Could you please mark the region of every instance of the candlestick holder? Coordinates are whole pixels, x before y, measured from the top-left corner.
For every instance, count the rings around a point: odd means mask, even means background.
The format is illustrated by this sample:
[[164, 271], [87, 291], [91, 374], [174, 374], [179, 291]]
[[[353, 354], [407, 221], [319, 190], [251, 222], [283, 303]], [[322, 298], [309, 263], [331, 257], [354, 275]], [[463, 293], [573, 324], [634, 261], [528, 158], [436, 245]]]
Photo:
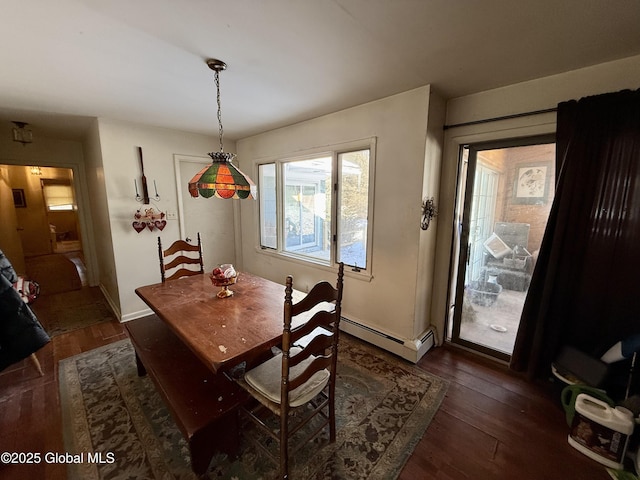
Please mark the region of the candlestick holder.
[[[141, 196], [139, 193], [136, 179], [134, 177], [134, 186], [136, 195], [135, 196], [136, 201], [141, 202], [145, 204], [149, 204], [150, 198], [147, 193], [146, 197]], [[156, 182], [154, 179], [153, 183], [154, 185], [154, 191], [155, 193], [154, 200], [159, 201], [160, 197], [157, 190]]]

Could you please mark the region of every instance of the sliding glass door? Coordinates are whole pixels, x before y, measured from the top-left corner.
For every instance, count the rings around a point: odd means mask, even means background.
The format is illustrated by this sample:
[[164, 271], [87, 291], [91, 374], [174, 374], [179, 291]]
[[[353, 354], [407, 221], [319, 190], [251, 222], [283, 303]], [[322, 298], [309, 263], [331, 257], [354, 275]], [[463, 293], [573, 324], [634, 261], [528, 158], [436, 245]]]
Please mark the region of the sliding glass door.
[[454, 263], [457, 268], [452, 297], [454, 301], [451, 341], [507, 361], [512, 352], [524, 302], [553, 199], [555, 178], [555, 144], [551, 136], [470, 145], [465, 148], [460, 160], [467, 162], [466, 175], [460, 195], [460, 217], [459, 254]]

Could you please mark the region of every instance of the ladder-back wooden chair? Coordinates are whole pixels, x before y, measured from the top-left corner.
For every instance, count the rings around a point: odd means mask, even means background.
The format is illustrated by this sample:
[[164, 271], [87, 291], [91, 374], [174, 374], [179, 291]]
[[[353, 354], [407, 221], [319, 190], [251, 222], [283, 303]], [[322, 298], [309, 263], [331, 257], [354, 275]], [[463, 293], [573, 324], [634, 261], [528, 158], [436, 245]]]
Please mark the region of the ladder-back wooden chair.
[[197, 237], [197, 244], [193, 245], [183, 240], [177, 240], [168, 248], [163, 250], [161, 239], [162, 238], [158, 237], [158, 252], [160, 265], [161, 277], [162, 282], [188, 276], [204, 273], [204, 270], [200, 235], [198, 232]]
[[[325, 281], [316, 284], [302, 300], [294, 304], [292, 300], [293, 280], [291, 276], [287, 277], [285, 292], [284, 313], [284, 326], [282, 338], [282, 352], [245, 373], [237, 382], [258, 402], [248, 403], [241, 407], [241, 411], [261, 431], [273, 438], [280, 446], [277, 456], [258, 441], [253, 442], [280, 468], [280, 478], [289, 478], [289, 457], [328, 427], [330, 443], [336, 439], [335, 404], [336, 370], [343, 285], [344, 265], [340, 263], [336, 287]], [[315, 331], [323, 331], [302, 347], [294, 346], [295, 342]], [[266, 419], [271, 415], [279, 416], [279, 422], [274, 422], [271, 429]], [[292, 322], [300, 322], [300, 316], [310, 318], [292, 329]], [[319, 415], [322, 420], [312, 426], [309, 421]], [[295, 447], [289, 448], [289, 442], [295, 438]], [[303, 431], [304, 426], [310, 427]]]

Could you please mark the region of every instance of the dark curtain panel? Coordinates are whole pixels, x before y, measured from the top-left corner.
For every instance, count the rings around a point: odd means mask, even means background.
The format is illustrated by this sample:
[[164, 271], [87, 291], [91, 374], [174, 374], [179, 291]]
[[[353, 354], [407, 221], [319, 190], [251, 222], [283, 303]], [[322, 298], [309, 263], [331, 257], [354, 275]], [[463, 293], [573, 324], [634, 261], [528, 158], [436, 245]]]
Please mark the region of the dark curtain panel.
[[529, 378], [547, 377], [554, 358], [563, 345], [569, 345], [598, 358], [614, 343], [640, 331], [640, 90], [600, 95], [562, 103], [558, 106], [556, 162], [557, 174], [556, 194], [524, 307], [511, 361], [513, 370], [526, 372]]

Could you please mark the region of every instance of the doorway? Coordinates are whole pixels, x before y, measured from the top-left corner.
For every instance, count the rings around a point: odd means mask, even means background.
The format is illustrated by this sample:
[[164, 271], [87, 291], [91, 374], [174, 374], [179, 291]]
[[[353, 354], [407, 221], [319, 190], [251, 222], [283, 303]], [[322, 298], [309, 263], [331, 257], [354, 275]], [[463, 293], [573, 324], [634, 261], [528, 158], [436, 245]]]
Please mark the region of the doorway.
[[[0, 189], [5, 190], [12, 194], [12, 205], [4, 204], [0, 210], [0, 234], [3, 249], [19, 273], [37, 281], [35, 276], [47, 278], [42, 283], [41, 293], [53, 293], [65, 289], [75, 289], [88, 283], [86, 267], [84, 261], [82, 239], [74, 182], [74, 171], [70, 168], [15, 165], [1, 165], [3, 174], [0, 184]], [[51, 259], [65, 256], [65, 263], [53, 264]], [[69, 277], [73, 281], [66, 282], [64, 272], [70, 271]]]
[[506, 361], [511, 357], [524, 303], [553, 200], [555, 179], [555, 141], [552, 135], [468, 145], [461, 149], [460, 158], [462, 175], [457, 208], [460, 228], [457, 249], [451, 270], [455, 276], [452, 289], [453, 313], [449, 328], [449, 337], [452, 342]]

